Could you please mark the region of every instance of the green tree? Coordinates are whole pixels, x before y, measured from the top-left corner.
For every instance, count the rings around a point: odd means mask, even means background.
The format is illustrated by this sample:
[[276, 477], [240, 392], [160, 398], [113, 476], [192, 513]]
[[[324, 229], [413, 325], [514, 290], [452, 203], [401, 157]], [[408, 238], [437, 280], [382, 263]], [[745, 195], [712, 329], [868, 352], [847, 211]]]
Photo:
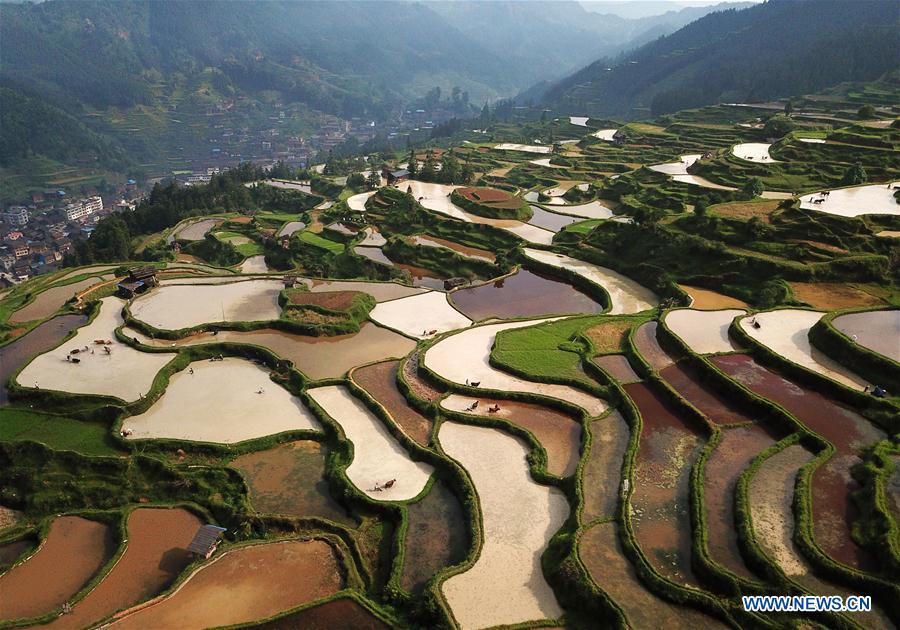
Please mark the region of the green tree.
[[785, 105], [784, 110], [784, 114], [789, 117], [791, 116], [794, 110], [792, 99], [788, 99]]
[[381, 183], [381, 179], [379, 171], [377, 169], [371, 168], [369, 174], [366, 179], [365, 184], [368, 190], [374, 190], [378, 188]]
[[705, 217], [707, 213], [707, 205], [705, 201], [699, 198], [694, 205], [693, 211], [696, 216], [701, 217]]
[[780, 138], [791, 132], [795, 127], [794, 121], [785, 115], [778, 114], [768, 119], [764, 126], [764, 133], [767, 137]]
[[858, 109], [857, 114], [858, 118], [865, 120], [866, 119], [872, 119], [876, 117], [876, 112], [874, 107], [870, 104], [865, 104]]
[[868, 182], [868, 176], [866, 171], [860, 162], [856, 162], [853, 166], [849, 167], [842, 178], [842, 185], [856, 185]]
[[428, 182], [435, 181], [436, 166], [433, 153], [430, 148], [428, 149], [424, 163], [418, 178]]
[[415, 149], [412, 147], [410, 147], [407, 170], [409, 171], [411, 177], [415, 177], [417, 173], [417, 163], [415, 153]]
[[746, 181], [742, 188], [742, 192], [750, 198], [758, 197], [763, 193], [764, 189], [763, 183], [759, 178], [753, 177]]
[[366, 186], [367, 181], [365, 177], [360, 173], [352, 173], [347, 179], [346, 185], [352, 189], [359, 190]]

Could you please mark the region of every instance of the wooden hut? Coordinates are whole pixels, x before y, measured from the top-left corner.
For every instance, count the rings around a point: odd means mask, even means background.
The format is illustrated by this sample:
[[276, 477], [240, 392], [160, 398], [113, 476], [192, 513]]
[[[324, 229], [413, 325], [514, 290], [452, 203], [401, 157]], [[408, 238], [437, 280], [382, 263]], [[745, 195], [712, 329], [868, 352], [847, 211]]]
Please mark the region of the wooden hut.
[[217, 548], [221, 537], [227, 529], [210, 524], [207, 524], [200, 527], [188, 547], [188, 551], [196, 555], [207, 559], [214, 553]]

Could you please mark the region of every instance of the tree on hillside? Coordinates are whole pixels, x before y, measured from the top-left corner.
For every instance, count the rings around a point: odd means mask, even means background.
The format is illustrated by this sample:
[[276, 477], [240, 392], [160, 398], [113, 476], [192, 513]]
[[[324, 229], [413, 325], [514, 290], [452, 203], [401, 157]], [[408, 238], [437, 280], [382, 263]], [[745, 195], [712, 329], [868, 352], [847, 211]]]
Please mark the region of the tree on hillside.
[[788, 99], [785, 105], [784, 110], [784, 114], [789, 117], [791, 116], [794, 110], [792, 99]]
[[754, 177], [747, 180], [742, 188], [742, 192], [750, 198], [760, 197], [764, 190], [763, 182], [758, 178]]
[[856, 185], [868, 182], [868, 176], [866, 171], [860, 162], [857, 162], [846, 171], [842, 179], [842, 185]]
[[704, 217], [707, 212], [707, 205], [705, 201], [699, 198], [694, 205], [693, 211], [696, 216], [700, 217]]
[[795, 127], [793, 120], [782, 114], [776, 114], [767, 120], [764, 127], [764, 134], [770, 138], [780, 138], [791, 132]]
[[381, 178], [379, 173], [377, 169], [371, 168], [365, 183], [368, 190], [374, 190], [379, 187], [381, 182]]
[[346, 183], [347, 186], [355, 190], [359, 190], [366, 186], [366, 178], [360, 173], [353, 173], [348, 176]]
[[876, 117], [876, 112], [874, 107], [870, 104], [865, 104], [859, 108], [857, 114], [858, 118], [865, 120], [866, 119], [872, 119]]
[[419, 175], [419, 179], [428, 182], [434, 181], [436, 171], [436, 167], [433, 153], [431, 149], [427, 149], [426, 156], [423, 166]]
[[407, 170], [409, 171], [411, 177], [415, 177], [417, 170], [417, 163], [415, 155], [415, 151], [413, 147], [410, 147]]

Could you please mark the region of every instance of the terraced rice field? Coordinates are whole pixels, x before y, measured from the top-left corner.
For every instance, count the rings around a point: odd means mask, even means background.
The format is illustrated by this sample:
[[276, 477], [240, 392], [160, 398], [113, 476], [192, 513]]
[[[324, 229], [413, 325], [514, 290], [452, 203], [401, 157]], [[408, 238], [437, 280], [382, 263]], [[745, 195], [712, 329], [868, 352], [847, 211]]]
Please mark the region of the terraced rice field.
[[[564, 478], [574, 474], [578, 461], [579, 449], [581, 441], [581, 427], [572, 417], [550, 408], [528, 403], [480, 397], [474, 397], [450, 394], [441, 401], [441, 407], [460, 413], [467, 413], [485, 418], [503, 420], [531, 432], [547, 454], [547, 472]], [[476, 400], [479, 405], [474, 409], [468, 409]], [[495, 412], [488, 411], [496, 406], [500, 408]]]
[[302, 517], [317, 517], [348, 525], [355, 524], [344, 508], [330, 495], [328, 483], [324, 477], [327, 449], [316, 441], [302, 440], [279, 445], [270, 449], [244, 454], [234, 459], [230, 466], [240, 471], [248, 483], [250, 503], [257, 512]]
[[614, 215], [612, 210], [598, 201], [593, 201], [588, 203], [578, 205], [554, 204], [552, 208], [553, 212], [577, 217], [593, 219], [611, 219]]
[[466, 470], [478, 494], [482, 518], [484, 542], [473, 566], [443, 581], [440, 588], [459, 626], [464, 629], [479, 628], [561, 617], [563, 612], [541, 570], [540, 556], [553, 533], [561, 526], [569, 511], [568, 502], [559, 490], [536, 484], [530, 476], [526, 460], [527, 448], [522, 442], [498, 430], [447, 422], [440, 427], [439, 438], [442, 450]]
[[406, 286], [401, 284], [390, 282], [340, 281], [319, 280], [313, 280], [309, 290], [313, 292], [358, 291], [366, 293], [372, 296], [379, 302], [387, 301], [424, 293], [427, 289]]
[[774, 163], [779, 161], [773, 159], [769, 152], [771, 144], [765, 143], [743, 143], [732, 146], [732, 153], [734, 156], [747, 161], [763, 163]]
[[548, 320], [532, 320], [534, 321], [516, 322], [479, 326], [445, 338], [429, 348], [422, 361], [425, 366], [441, 377], [457, 384], [478, 382], [481, 389], [503, 391], [522, 391], [564, 400], [581, 407], [590, 415], [600, 415], [607, 407], [604, 401], [570, 386], [527, 381], [496, 369], [488, 362], [496, 334], [502, 330], [514, 329], [537, 324]]
[[651, 368], [657, 371], [663, 370], [673, 364], [674, 360], [659, 344], [656, 333], [658, 325], [656, 321], [649, 321], [636, 328], [633, 333], [633, 340], [634, 346], [638, 353]]
[[529, 224], [551, 231], [555, 233], [563, 229], [567, 226], [580, 221], [580, 217], [574, 217], [547, 211], [540, 207], [531, 205], [532, 216], [529, 220]]
[[369, 394], [373, 399], [384, 407], [405, 434], [411, 439], [423, 446], [428, 444], [433, 423], [431, 419], [423, 415], [410, 406], [398, 387], [397, 382], [400, 361], [388, 361], [359, 368], [352, 372], [351, 379]]
[[381, 325], [394, 329], [408, 336], [421, 339], [445, 332], [467, 327], [471, 325], [471, 320], [451, 306], [446, 295], [441, 292], [430, 292], [423, 294], [380, 303], [370, 312], [370, 318]]
[[640, 413], [643, 422], [638, 450], [635, 458], [631, 500], [633, 510], [632, 523], [636, 539], [651, 565], [662, 575], [677, 583], [688, 585], [698, 585], [691, 566], [691, 530], [689, 501], [690, 472], [702, 448], [703, 440], [697, 429], [678, 413], [647, 385], [642, 382], [623, 386]]
[[112, 556], [114, 551], [114, 540], [111, 528], [99, 522], [75, 516], [61, 516], [54, 519], [46, 536], [35, 553], [0, 577], [0, 622], [35, 617], [56, 611], [65, 603], [69, 601], [96, 575]]
[[333, 550], [327, 543], [317, 540], [256, 544], [232, 550], [203, 565], [172, 593], [154, 604], [122, 617], [110, 626], [117, 629], [170, 628], [196, 629], [239, 624], [265, 618], [337, 592], [342, 588], [343, 582]]
[[[114, 330], [124, 324], [121, 310], [124, 304], [119, 298], [111, 297], [102, 299], [98, 314], [89, 324], [79, 329], [73, 338], [52, 350], [38, 356], [21, 371], [16, 379], [21, 386], [30, 388], [112, 396], [128, 401], [136, 400], [148, 392], [157, 373], [171, 360], [171, 356], [155, 354], [142, 353], [116, 340]], [[76, 348], [80, 353], [70, 355], [81, 359], [78, 364], [65, 360]], [[93, 343], [98, 339], [112, 342], [103, 346]], [[102, 349], [109, 348], [109, 353]]]
[[594, 357], [593, 362], [602, 369], [615, 380], [623, 384], [637, 382], [641, 380], [629, 363], [628, 359], [624, 355], [616, 354]]
[[179, 575], [193, 560], [187, 548], [202, 523], [193, 513], [183, 509], [140, 508], [129, 514], [127, 522], [127, 540], [125, 552], [99, 584], [81, 601], [77, 603], [71, 613], [60, 616], [46, 627], [57, 629], [77, 629], [91, 625], [120, 610], [154, 597], [169, 587]]
[[278, 295], [283, 287], [282, 280], [265, 280], [261, 279], [214, 285], [173, 285], [159, 287], [135, 299], [130, 306], [132, 317], [160, 329], [175, 330], [217, 322], [262, 321], [279, 319]]
[[[347, 477], [359, 490], [375, 500], [384, 501], [399, 501], [412, 499], [422, 492], [433, 470], [430, 465], [412, 460], [407, 452], [381, 421], [344, 387], [336, 386], [327, 386], [308, 390], [308, 395], [317, 404], [339, 425], [349, 441], [354, 445], [354, 457], [346, 471]], [[385, 484], [392, 480], [396, 481], [390, 488], [383, 488]]]
[[578, 552], [593, 581], [610, 596], [621, 609], [633, 628], [653, 628], [664, 619], [667, 628], [676, 628], [684, 630], [695, 630], [699, 628], [724, 628], [728, 627], [714, 618], [690, 608], [673, 604], [649, 591], [626, 556], [620, 540], [619, 526], [614, 521], [594, 524], [580, 535], [578, 543]]
[[586, 524], [598, 519], [608, 519], [615, 516], [621, 493], [622, 468], [630, 437], [630, 429], [620, 412], [615, 410], [605, 417], [594, 421], [590, 424], [591, 442], [590, 450], [585, 460], [582, 475], [584, 496], [581, 522]]
[[322, 604], [309, 607], [297, 612], [289, 614], [274, 620], [251, 626], [255, 630], [295, 630], [299, 628], [314, 630], [325, 630], [331, 628], [351, 628], [355, 630], [387, 630], [391, 627], [379, 619], [350, 597], [341, 597]]
[[698, 287], [682, 284], [678, 286], [688, 293], [691, 298], [691, 307], [698, 310], [716, 310], [733, 308], [738, 309], [744, 309], [748, 307], [747, 303], [743, 301], [711, 290]]
[[436, 480], [431, 488], [423, 498], [407, 507], [409, 522], [405, 538], [405, 560], [401, 583], [405, 589], [411, 592], [420, 591], [435, 574], [444, 568], [460, 563], [465, 560], [470, 542], [466, 533], [466, 524], [464, 512], [459, 500], [446, 486], [443, 482]]
[[658, 304], [658, 297], [651, 291], [625, 276], [609, 269], [563, 255], [527, 248], [523, 250], [525, 256], [540, 263], [566, 269], [596, 284], [604, 289], [610, 297], [611, 303], [609, 314], [621, 314], [634, 313], [653, 308]]
[[[742, 318], [738, 323], [746, 333], [763, 345], [789, 360], [823, 376], [855, 389], [860, 389], [871, 384], [841, 365], [811, 345], [807, 333], [824, 314], [819, 312], [794, 309], [779, 309], [779, 310], [760, 313], [751, 318]], [[754, 326], [753, 321], [757, 323], [759, 327]]]
[[845, 217], [853, 217], [868, 214], [900, 215], [900, 206], [893, 197], [893, 188], [900, 182], [894, 181], [887, 185], [879, 184], [830, 190], [828, 195], [823, 197], [820, 193], [801, 196], [801, 208], [812, 210]]
[[416, 347], [413, 341], [397, 333], [369, 322], [362, 322], [359, 332], [325, 337], [302, 336], [267, 328], [250, 331], [228, 331], [197, 333], [176, 341], [153, 340], [129, 328], [125, 328], [126, 335], [152, 347], [176, 349], [183, 346], [228, 342], [256, 345], [269, 349], [277, 355], [292, 362], [295, 367], [312, 379], [335, 378], [341, 376], [354, 367], [376, 361], [404, 356]]
[[743, 315], [745, 311], [737, 309], [706, 311], [691, 309], [677, 309], [666, 313], [665, 322], [669, 329], [684, 342], [693, 351], [699, 354], [733, 352], [736, 348], [729, 335], [728, 330], [734, 318]]
[[812, 430], [834, 445], [836, 452], [812, 474], [813, 531], [818, 543], [828, 555], [847, 565], [865, 570], [873, 567], [874, 561], [866, 551], [855, 544], [850, 534], [852, 524], [858, 517], [857, 508], [850, 496], [859, 486], [850, 473], [851, 468], [859, 462], [858, 452], [884, 438], [885, 434], [855, 412], [816, 392], [808, 390], [753, 361], [749, 356], [739, 354], [714, 357], [713, 362], [726, 373], [756, 393], [777, 403]]
[[203, 220], [191, 222], [173, 232], [173, 237], [178, 240], [193, 241], [198, 241], [203, 240], [205, 236], [209, 231], [223, 222], [221, 219], [203, 219]]
[[110, 273], [102, 276], [89, 278], [73, 283], [61, 286], [55, 286], [43, 291], [36, 296], [33, 301], [14, 312], [10, 317], [10, 322], [19, 323], [44, 319], [52, 315], [77, 294], [93, 286], [114, 279]]
[[466, 246], [444, 239], [436, 237], [424, 235], [416, 235], [412, 237], [412, 242], [417, 245], [428, 247], [444, 248], [455, 252], [465, 257], [483, 260], [490, 262], [494, 262], [496, 258], [494, 254], [486, 250]]
[[835, 318], [832, 322], [835, 328], [849, 337], [856, 343], [900, 363], [900, 310], [886, 310], [846, 314]]

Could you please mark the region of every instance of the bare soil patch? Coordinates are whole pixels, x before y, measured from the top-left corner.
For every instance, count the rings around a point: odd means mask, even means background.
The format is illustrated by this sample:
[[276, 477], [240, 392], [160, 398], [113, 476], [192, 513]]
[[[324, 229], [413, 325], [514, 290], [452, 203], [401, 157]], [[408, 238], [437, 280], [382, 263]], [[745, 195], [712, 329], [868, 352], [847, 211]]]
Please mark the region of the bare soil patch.
[[586, 330], [585, 333], [592, 342], [595, 348], [599, 354], [615, 353], [622, 352], [625, 346], [625, 340], [630, 329], [633, 325], [633, 322], [628, 320], [618, 320], [599, 324]]
[[825, 310], [841, 310], [851, 308], [877, 305], [884, 303], [881, 299], [857, 288], [846, 284], [834, 283], [816, 283], [788, 282], [795, 297], [799, 300], [808, 304], [814, 308]]
[[678, 286], [688, 293], [693, 300], [691, 304], [691, 308], [701, 310], [709, 310], [730, 309], [734, 308], [743, 309], [748, 307], [747, 303], [741, 300], [711, 290], [689, 285], [681, 284]]
[[779, 200], [766, 200], [768, 201], [748, 202], [737, 202], [718, 205], [712, 209], [712, 213], [721, 216], [745, 221], [749, 221], [752, 218], [757, 217], [766, 223], [769, 223], [769, 216], [777, 209], [780, 202]]

